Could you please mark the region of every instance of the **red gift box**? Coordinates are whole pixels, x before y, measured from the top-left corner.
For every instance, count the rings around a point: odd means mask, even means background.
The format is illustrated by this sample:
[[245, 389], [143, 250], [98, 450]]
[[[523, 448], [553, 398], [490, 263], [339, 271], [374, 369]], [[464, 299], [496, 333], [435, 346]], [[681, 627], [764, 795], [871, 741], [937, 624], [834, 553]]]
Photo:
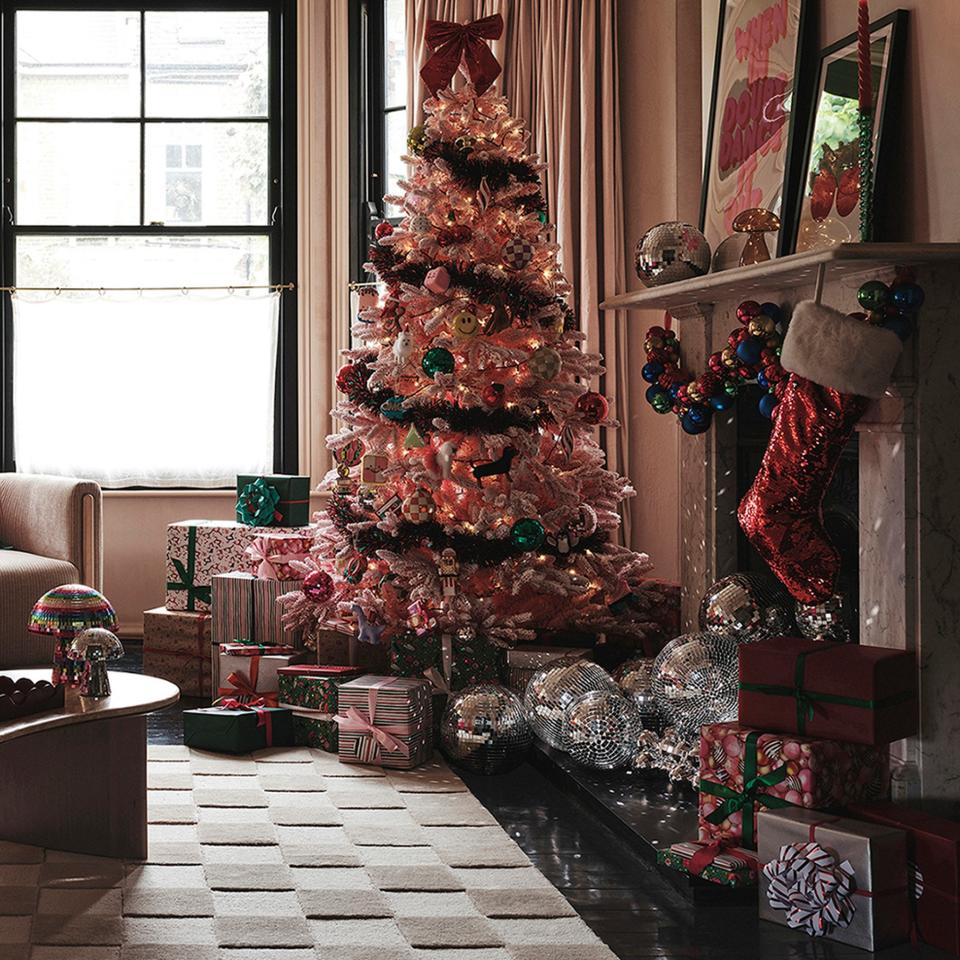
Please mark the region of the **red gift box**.
[[907, 833], [908, 858], [911, 868], [911, 898], [917, 935], [921, 940], [937, 948], [960, 955], [960, 823], [932, 816], [921, 811], [888, 803], [853, 804], [849, 812], [858, 818], [899, 828]]
[[739, 696], [739, 722], [752, 727], [871, 745], [887, 744], [918, 733], [919, 723], [916, 662], [913, 653], [880, 647], [819, 642], [796, 638], [779, 638], [739, 646], [740, 691]]
[[790, 806], [819, 809], [841, 806], [854, 801], [873, 800], [882, 797], [887, 781], [887, 753], [870, 746], [809, 737], [801, 735], [766, 732], [731, 723], [708, 724], [701, 727], [699, 806], [699, 840], [707, 842], [717, 840], [750, 848], [756, 848], [756, 815], [762, 809], [777, 809]]

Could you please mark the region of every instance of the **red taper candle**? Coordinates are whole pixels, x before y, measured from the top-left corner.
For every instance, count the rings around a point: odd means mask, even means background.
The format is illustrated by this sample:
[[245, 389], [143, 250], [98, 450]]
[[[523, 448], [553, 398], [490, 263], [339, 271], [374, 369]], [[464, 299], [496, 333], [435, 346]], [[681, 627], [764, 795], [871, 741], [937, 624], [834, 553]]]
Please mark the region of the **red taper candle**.
[[867, 0], [858, 0], [858, 84], [859, 106], [860, 110], [868, 110], [872, 108], [872, 69], [870, 45], [870, 28], [868, 4]]

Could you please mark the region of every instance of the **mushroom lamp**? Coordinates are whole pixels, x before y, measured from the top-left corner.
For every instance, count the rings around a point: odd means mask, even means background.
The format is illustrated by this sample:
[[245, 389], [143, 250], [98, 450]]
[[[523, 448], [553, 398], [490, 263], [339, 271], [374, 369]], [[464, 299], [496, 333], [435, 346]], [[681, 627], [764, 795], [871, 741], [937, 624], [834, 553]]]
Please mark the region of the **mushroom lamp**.
[[97, 627], [82, 630], [73, 640], [69, 649], [70, 656], [73, 660], [85, 662], [79, 695], [98, 699], [108, 697], [111, 693], [110, 683], [106, 665], [107, 660], [123, 657], [123, 647], [116, 635], [109, 630]]
[[764, 233], [779, 231], [781, 224], [780, 218], [770, 210], [759, 208], [752, 208], [743, 211], [733, 220], [732, 227], [734, 232], [748, 234], [739, 261], [741, 266], [763, 262], [771, 258]]

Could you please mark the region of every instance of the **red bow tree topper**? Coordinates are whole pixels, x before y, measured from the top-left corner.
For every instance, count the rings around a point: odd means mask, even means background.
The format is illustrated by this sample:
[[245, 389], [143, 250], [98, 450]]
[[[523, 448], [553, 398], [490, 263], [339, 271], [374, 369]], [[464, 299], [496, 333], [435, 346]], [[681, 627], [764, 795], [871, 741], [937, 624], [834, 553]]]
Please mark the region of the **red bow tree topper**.
[[465, 24], [434, 20], [427, 21], [425, 37], [427, 45], [434, 52], [421, 69], [420, 75], [433, 94], [450, 84], [461, 62], [465, 62], [467, 72], [476, 89], [478, 95], [482, 95], [501, 73], [502, 68], [485, 42], [501, 37], [504, 21], [499, 13]]

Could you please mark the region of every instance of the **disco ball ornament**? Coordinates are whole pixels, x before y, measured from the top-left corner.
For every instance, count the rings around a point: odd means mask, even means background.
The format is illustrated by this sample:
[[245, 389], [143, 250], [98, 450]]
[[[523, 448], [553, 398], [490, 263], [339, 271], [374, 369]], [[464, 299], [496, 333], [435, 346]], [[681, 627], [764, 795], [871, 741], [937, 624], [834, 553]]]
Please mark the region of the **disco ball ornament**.
[[733, 635], [742, 642], [756, 641], [789, 631], [791, 620], [789, 609], [791, 602], [786, 590], [767, 577], [743, 573], [736, 573], [720, 579], [709, 588], [702, 600], [699, 613], [699, 623], [701, 630], [716, 634]]
[[596, 690], [619, 695], [619, 689], [605, 670], [593, 662], [581, 659], [559, 661], [555, 661], [535, 673], [528, 683], [524, 698], [524, 705], [527, 717], [534, 734], [550, 746], [559, 749], [566, 749], [564, 737], [566, 708], [584, 693]]
[[654, 657], [639, 657], [621, 664], [613, 674], [613, 678], [624, 694], [638, 708], [644, 729], [659, 731], [663, 728], [663, 721], [658, 708], [652, 685]]
[[541, 346], [531, 355], [528, 364], [529, 369], [533, 375], [539, 379], [549, 381], [554, 379], [559, 374], [562, 364], [562, 358], [558, 351], [551, 347]]
[[516, 695], [504, 687], [496, 684], [484, 684], [471, 687], [451, 697], [443, 714], [440, 730], [440, 748], [450, 762], [473, 772], [487, 775], [507, 772], [523, 762], [533, 741], [533, 734], [520, 701]]
[[635, 754], [639, 735], [643, 728], [639, 711], [633, 703], [620, 693], [606, 690], [591, 690], [574, 699], [564, 711], [563, 747], [576, 762], [591, 769], [613, 770], [627, 765]]
[[705, 236], [695, 227], [684, 222], [670, 221], [653, 226], [639, 241], [636, 248], [635, 261], [637, 275], [647, 287], [652, 287], [704, 275], [709, 271], [711, 260], [711, 251]]
[[314, 570], [307, 573], [304, 578], [301, 589], [303, 594], [312, 601], [318, 603], [327, 602], [333, 595], [335, 589], [333, 580], [327, 572], [322, 570]]
[[676, 728], [678, 736], [696, 738], [703, 724], [736, 720], [738, 707], [738, 643], [733, 637], [712, 633], [685, 634], [669, 642], [654, 660], [652, 685], [658, 709]]
[[510, 535], [511, 541], [517, 549], [527, 552], [537, 550], [545, 540], [545, 530], [541, 522], [533, 518], [521, 518], [512, 525]]
[[796, 623], [802, 636], [809, 640], [826, 641], [849, 642], [850, 634], [845, 619], [842, 596], [834, 595], [819, 604], [805, 604], [798, 601], [795, 606]]
[[424, 372], [429, 376], [433, 377], [439, 373], [448, 374], [453, 372], [455, 365], [454, 355], [444, 347], [433, 347], [426, 351], [422, 359], [421, 365]]

